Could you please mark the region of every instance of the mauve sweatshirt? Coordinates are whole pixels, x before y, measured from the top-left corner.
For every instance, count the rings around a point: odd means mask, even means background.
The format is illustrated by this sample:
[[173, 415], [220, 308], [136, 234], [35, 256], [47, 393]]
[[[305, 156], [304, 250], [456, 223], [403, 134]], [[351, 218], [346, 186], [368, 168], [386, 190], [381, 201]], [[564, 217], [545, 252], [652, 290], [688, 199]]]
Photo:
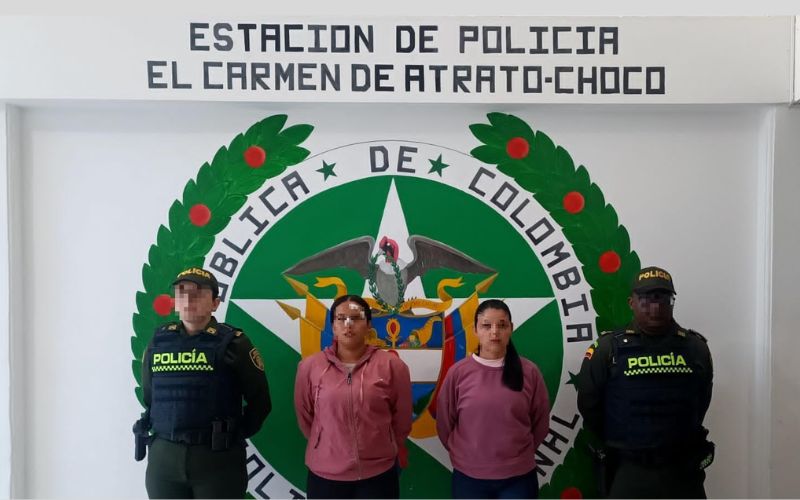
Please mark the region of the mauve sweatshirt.
[[528, 473], [536, 466], [535, 451], [547, 435], [549, 428], [549, 399], [542, 375], [536, 365], [525, 358], [521, 358], [524, 382], [522, 392], [513, 391], [502, 384], [502, 367], [491, 367], [480, 364], [470, 356], [455, 364], [448, 372], [438, 395], [436, 405], [436, 424], [439, 438], [449, 452], [454, 468], [468, 476], [479, 479], [503, 479]]

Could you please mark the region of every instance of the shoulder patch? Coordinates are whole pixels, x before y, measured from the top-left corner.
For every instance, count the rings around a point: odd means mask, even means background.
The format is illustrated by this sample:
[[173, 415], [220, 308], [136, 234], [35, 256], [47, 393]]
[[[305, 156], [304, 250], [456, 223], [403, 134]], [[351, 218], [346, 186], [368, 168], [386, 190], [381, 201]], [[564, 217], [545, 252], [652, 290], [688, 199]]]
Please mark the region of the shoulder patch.
[[604, 331], [600, 332], [599, 336], [597, 337], [601, 337], [608, 334], [613, 333], [613, 330], [606, 330], [608, 331]]
[[244, 333], [240, 330], [236, 330], [234, 335], [235, 337], [239, 337]]
[[[252, 362], [256, 368], [263, 372], [264, 370], [264, 365], [263, 360], [258, 350], [254, 347], [249, 351], [249, 355]], [[241, 331], [237, 331], [237, 333], [241, 334]]]

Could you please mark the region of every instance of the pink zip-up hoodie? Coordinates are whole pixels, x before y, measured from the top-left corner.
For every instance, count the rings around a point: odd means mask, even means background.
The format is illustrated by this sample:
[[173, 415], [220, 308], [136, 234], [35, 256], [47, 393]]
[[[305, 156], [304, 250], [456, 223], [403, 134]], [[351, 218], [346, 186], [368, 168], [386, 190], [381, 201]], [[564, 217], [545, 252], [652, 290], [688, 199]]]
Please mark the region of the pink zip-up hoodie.
[[308, 441], [304, 462], [314, 474], [330, 480], [349, 481], [369, 478], [388, 471], [405, 450], [405, 442], [412, 426], [412, 395], [409, 369], [398, 356], [369, 345], [367, 350], [350, 373], [347, 368], [336, 356], [332, 346], [307, 358], [299, 363], [295, 384], [294, 402], [299, 427]]

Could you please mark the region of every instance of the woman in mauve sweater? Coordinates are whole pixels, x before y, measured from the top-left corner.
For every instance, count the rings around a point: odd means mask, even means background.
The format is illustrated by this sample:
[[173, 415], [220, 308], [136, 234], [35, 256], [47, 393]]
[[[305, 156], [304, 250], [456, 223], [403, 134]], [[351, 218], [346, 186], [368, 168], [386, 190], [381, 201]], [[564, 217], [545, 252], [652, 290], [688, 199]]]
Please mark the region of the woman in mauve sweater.
[[399, 498], [399, 471], [397, 465], [405, 466], [405, 441], [412, 427], [412, 395], [409, 369], [398, 356], [366, 343], [371, 326], [371, 309], [360, 296], [346, 295], [336, 299], [331, 308], [330, 318], [335, 339], [333, 345], [301, 361], [296, 375], [294, 401], [298, 425], [308, 441], [304, 460], [308, 467], [307, 498]]
[[535, 452], [549, 431], [549, 399], [542, 375], [534, 363], [519, 356], [510, 340], [513, 327], [509, 307], [501, 300], [486, 300], [479, 305], [475, 317], [475, 330], [479, 340], [478, 352], [456, 363], [448, 372], [437, 397], [436, 416], [438, 436], [449, 453], [453, 465], [452, 488], [453, 498], [538, 498], [538, 480], [536, 470]]

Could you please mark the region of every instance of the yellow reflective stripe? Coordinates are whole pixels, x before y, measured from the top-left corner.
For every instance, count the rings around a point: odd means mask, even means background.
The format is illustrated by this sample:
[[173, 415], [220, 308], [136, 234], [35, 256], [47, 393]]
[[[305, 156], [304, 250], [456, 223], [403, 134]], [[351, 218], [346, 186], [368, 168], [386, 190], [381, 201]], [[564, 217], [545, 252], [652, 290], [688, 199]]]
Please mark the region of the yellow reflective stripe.
[[693, 370], [689, 367], [679, 366], [681, 367], [649, 367], [630, 370], [626, 370], [622, 373], [627, 376], [632, 376], [652, 374], [662, 374], [685, 373], [693, 373]]
[[213, 371], [214, 367], [210, 365], [158, 365], [152, 367], [152, 372], [163, 372], [186, 371]]

